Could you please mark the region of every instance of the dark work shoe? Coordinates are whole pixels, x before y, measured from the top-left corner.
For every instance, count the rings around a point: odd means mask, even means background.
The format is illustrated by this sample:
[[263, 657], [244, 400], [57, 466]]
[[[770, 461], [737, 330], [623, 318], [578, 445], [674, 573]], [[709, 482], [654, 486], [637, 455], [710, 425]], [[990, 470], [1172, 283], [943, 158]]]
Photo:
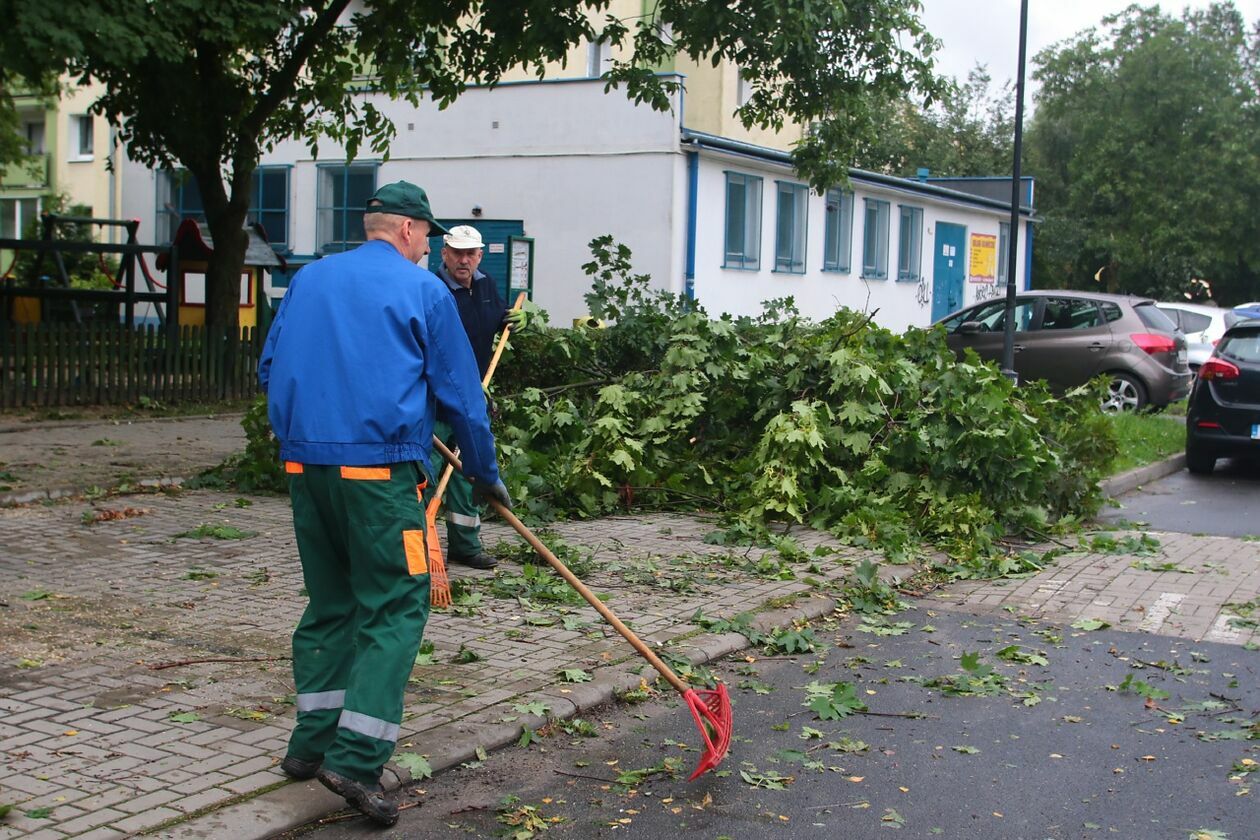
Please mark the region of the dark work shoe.
[[302, 759], [287, 754], [281, 763], [280, 768], [285, 775], [296, 780], [307, 780], [315, 778], [322, 762], [318, 760], [308, 760]]
[[386, 826], [393, 826], [398, 821], [398, 806], [386, 793], [379, 783], [368, 785], [322, 767], [317, 774], [318, 780], [331, 791], [341, 796], [350, 804], [377, 823]]
[[498, 562], [497, 558], [483, 551], [471, 556], [456, 556], [452, 555], [451, 562], [477, 569], [487, 570], [495, 568]]

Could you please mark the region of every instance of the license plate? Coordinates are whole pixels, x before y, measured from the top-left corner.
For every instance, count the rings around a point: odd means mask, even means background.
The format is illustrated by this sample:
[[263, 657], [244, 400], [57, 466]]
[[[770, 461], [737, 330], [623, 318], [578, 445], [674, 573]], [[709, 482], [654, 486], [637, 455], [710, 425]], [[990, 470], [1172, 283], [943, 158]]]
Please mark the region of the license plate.
[[1253, 424], [1251, 428], [1251, 438], [1256, 440], [1260, 440], [1260, 424]]
[[1182, 364], [1186, 363], [1188, 358], [1187, 351], [1183, 349], [1178, 351], [1177, 358], [1177, 362]]

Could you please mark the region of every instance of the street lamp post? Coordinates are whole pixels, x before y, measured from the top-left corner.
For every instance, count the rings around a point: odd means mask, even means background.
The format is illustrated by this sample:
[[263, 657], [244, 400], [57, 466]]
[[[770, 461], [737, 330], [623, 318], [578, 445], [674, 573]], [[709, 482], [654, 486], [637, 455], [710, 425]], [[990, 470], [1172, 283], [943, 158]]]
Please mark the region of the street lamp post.
[[1021, 0], [1014, 136], [1013, 168], [1007, 262], [1007, 280], [1002, 362], [1003, 373], [1017, 383], [1019, 378], [1014, 366], [1014, 314], [1016, 299], [1016, 276], [1021, 185], [1022, 132], [1024, 98], [1028, 0]]

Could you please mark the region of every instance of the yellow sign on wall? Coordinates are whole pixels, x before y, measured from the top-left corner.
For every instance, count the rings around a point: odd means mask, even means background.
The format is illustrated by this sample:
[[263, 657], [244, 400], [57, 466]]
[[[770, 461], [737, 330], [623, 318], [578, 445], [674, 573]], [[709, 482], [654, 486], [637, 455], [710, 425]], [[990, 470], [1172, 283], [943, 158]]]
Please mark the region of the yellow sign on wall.
[[970, 239], [970, 268], [969, 281], [973, 283], [995, 283], [996, 276], [997, 236], [993, 235], [972, 233]]

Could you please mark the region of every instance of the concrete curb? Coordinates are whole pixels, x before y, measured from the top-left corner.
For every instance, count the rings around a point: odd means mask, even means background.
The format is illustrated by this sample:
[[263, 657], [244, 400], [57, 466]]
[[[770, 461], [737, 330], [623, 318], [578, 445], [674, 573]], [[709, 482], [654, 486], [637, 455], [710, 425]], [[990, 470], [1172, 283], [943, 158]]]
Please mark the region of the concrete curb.
[[1104, 495], [1110, 498], [1115, 498], [1145, 484], [1181, 471], [1186, 467], [1186, 455], [1182, 452], [1165, 459], [1112, 477], [1101, 482], [1100, 487]]
[[[71, 499], [85, 496], [89, 488], [79, 487], [63, 487], [36, 490], [0, 492], [0, 508], [16, 507], [29, 504], [64, 499]], [[136, 487], [152, 490], [180, 486], [189, 479], [183, 477], [145, 478], [135, 483]], [[104, 488], [109, 492], [117, 488]]]
[[[615, 700], [618, 694], [638, 687], [642, 680], [652, 680], [657, 674], [632, 651], [626, 660], [600, 670], [589, 684], [554, 684], [545, 690], [509, 700], [471, 716], [423, 732], [428, 760], [435, 774], [474, 759], [479, 748], [489, 752], [516, 743], [526, 727], [537, 730], [548, 722], [545, 718], [526, 714], [513, 721], [503, 721], [508, 704], [537, 699], [550, 707], [552, 720], [567, 720]], [[290, 783], [194, 817], [169, 828], [153, 830], [145, 835], [178, 840], [208, 840], [221, 837], [266, 838], [304, 826], [344, 808], [344, 802], [314, 781]], [[753, 647], [740, 633], [702, 634], [688, 638], [676, 649], [697, 666]], [[835, 609], [835, 600], [814, 595], [803, 598], [791, 607], [758, 613], [752, 623], [759, 631], [823, 616]], [[391, 791], [416, 781], [390, 764], [383, 781]], [[690, 624], [674, 627], [669, 639], [686, 637]], [[668, 639], [642, 638], [654, 648]], [[667, 694], [671, 689], [664, 683], [660, 689]]]

